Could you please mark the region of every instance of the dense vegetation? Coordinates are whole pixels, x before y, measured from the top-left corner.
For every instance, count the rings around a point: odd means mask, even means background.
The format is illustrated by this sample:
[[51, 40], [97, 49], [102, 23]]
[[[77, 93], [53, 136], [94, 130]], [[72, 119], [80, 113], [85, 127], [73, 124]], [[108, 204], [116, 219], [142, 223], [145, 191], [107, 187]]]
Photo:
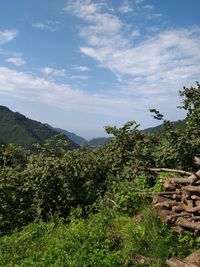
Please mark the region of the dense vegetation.
[[[39, 122], [32, 120], [17, 112], [13, 112], [6, 107], [0, 105], [0, 142], [5, 144], [9, 144], [11, 143], [20, 146], [28, 148], [33, 148], [33, 143], [43, 144], [47, 139], [52, 137], [58, 133], [54, 130], [49, 128], [43, 124]], [[73, 148], [77, 148], [78, 146], [66, 137], [64, 136], [61, 138], [69, 142], [69, 149]]]
[[[158, 134], [143, 133], [138, 130], [139, 125], [134, 121], [126, 123], [122, 128], [106, 127], [106, 132], [115, 136], [103, 149], [91, 150], [86, 146], [67, 152], [63, 140], [50, 140], [33, 152], [11, 145], [1, 145], [0, 150], [0, 205], [1, 209], [0, 218], [1, 235], [0, 244], [0, 266], [67, 266], [71, 267], [94, 266], [137, 266], [135, 260], [139, 254], [155, 258], [155, 262], [149, 266], [165, 266], [165, 259], [172, 255], [185, 255], [198, 247], [198, 241], [189, 231], [179, 235], [172, 233], [169, 227], [161, 222], [151, 208], [153, 194], [163, 188], [158, 178], [149, 171], [150, 167], [163, 167], [180, 168], [195, 171], [196, 167], [193, 163], [193, 156], [200, 156], [200, 86], [197, 82], [197, 87], [185, 88], [180, 92], [182, 99], [181, 107], [187, 111], [185, 127], [176, 128], [168, 121], [164, 121], [164, 130]], [[162, 117], [158, 111], [154, 110], [155, 117]]]

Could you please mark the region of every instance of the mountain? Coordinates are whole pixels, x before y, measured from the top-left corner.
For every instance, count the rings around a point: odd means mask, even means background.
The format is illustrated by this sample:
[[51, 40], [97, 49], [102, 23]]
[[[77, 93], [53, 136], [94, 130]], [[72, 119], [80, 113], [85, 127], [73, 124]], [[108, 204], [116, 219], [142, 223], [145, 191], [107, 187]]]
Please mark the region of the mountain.
[[[98, 138], [94, 138], [89, 141], [88, 140], [88, 145], [92, 148], [99, 148], [104, 146], [113, 138], [111, 137], [102, 137]], [[152, 133], [158, 133], [163, 131], [164, 129], [164, 124], [160, 124], [160, 125], [153, 127], [147, 128], [143, 130], [141, 130], [141, 132]], [[172, 122], [173, 126], [173, 128], [177, 128], [181, 129], [185, 127], [185, 120], [180, 120]]]
[[[164, 124], [160, 124], [160, 125], [153, 127], [147, 128], [141, 131], [141, 132], [154, 133], [158, 133], [163, 131], [164, 129]], [[187, 121], [183, 120], [180, 120], [172, 122], [173, 126], [173, 128], [181, 129], [185, 127], [185, 122]]]
[[83, 138], [84, 137], [79, 136], [74, 133], [69, 132], [60, 128], [54, 128], [50, 125], [46, 123], [45, 125], [49, 128], [54, 130], [59, 133], [62, 133], [69, 139], [73, 142], [79, 145], [80, 146], [81, 146], [88, 143], [88, 141]]
[[[16, 145], [22, 146], [26, 148], [32, 148], [34, 143], [44, 144], [45, 140], [57, 134], [57, 132], [52, 129], [50, 129], [46, 126], [40, 122], [32, 120], [17, 112], [14, 112], [4, 106], [0, 106], [0, 142], [7, 144], [12, 143]], [[70, 142], [69, 149], [75, 148], [79, 147], [74, 143], [69, 140], [66, 136], [65, 139]]]

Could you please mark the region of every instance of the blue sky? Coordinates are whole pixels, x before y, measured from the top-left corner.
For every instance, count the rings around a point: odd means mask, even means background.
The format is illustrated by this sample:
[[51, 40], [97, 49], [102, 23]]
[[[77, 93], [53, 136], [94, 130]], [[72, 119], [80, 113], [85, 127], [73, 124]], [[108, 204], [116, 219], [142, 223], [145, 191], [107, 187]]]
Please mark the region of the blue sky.
[[17, 0], [2, 0], [0, 9], [0, 105], [4, 105], [29, 117], [76, 133], [88, 138], [105, 135], [103, 126], [110, 125], [115, 125], [119, 126], [130, 120], [135, 120], [141, 124], [142, 129], [156, 124], [148, 112], [148, 108], [157, 108], [164, 114], [166, 119], [176, 120], [184, 117], [184, 113], [175, 107], [181, 102], [177, 92], [184, 86], [195, 85], [195, 81], [199, 81], [200, 67], [200, 19], [199, 15], [200, 5], [200, 0], [67, 0]]

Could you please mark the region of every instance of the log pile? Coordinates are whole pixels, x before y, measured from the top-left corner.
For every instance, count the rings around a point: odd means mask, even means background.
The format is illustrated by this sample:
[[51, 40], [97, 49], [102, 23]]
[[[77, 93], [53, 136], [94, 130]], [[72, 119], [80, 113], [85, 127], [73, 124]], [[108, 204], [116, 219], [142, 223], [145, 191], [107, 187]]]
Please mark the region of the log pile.
[[[183, 231], [185, 227], [192, 229], [197, 236], [200, 232], [200, 170], [195, 173], [186, 172], [186, 171], [162, 168], [160, 169], [151, 169], [151, 171], [157, 172], [161, 171], [165, 171], [175, 173], [179, 173], [190, 176], [187, 178], [182, 178], [174, 176], [164, 181], [164, 187], [166, 191], [164, 192], [157, 193], [154, 198], [153, 203], [160, 217], [164, 222], [169, 223], [172, 227], [172, 229], [179, 233]], [[195, 162], [200, 166], [200, 159], [195, 156]]]

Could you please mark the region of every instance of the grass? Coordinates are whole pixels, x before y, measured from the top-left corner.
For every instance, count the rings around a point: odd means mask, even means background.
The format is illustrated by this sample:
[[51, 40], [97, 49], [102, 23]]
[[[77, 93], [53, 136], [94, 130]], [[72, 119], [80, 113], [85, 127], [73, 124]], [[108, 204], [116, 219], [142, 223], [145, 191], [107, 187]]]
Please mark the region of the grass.
[[79, 219], [72, 217], [70, 224], [65, 224], [61, 219], [55, 219], [47, 223], [43, 222], [34, 223], [27, 226], [20, 232], [16, 232], [9, 236], [5, 236], [0, 239], [0, 266], [5, 267], [18, 266], [23, 267], [27, 266], [50, 267], [65, 267], [99, 267], [136, 266], [129, 263], [133, 260], [137, 254], [158, 259], [152, 267], [165, 266], [164, 263], [167, 257], [177, 253], [176, 244], [176, 239], [169, 229], [158, 220], [153, 214], [151, 210], [148, 209], [143, 212], [144, 219], [140, 222], [133, 218], [118, 214], [112, 214], [112, 212], [101, 212], [91, 215], [87, 220]]

